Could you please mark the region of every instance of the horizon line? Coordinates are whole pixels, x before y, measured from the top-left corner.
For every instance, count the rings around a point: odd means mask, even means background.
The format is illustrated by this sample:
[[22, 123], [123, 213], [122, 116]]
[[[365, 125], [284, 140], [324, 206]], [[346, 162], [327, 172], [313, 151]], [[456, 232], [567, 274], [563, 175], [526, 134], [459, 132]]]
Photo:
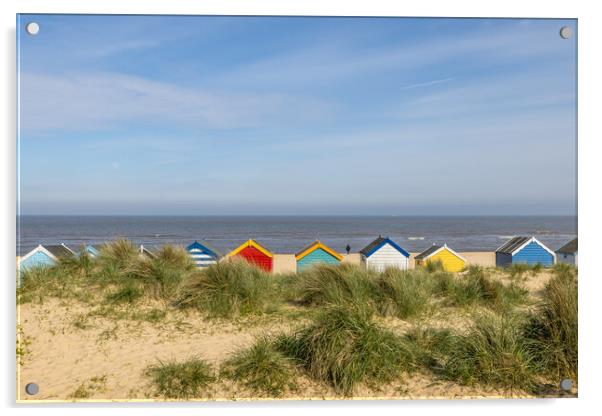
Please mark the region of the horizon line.
[[94, 214], [82, 213], [54, 214], [26, 213], [28, 214], [17, 214], [16, 217], [36, 216], [43, 217], [74, 217], [78, 216], [85, 217], [110, 217], [114, 216], [131, 217], [578, 217], [578, 213], [572, 214], [568, 213], [558, 214], [330, 214], [326, 213], [312, 214], [168, 214], [164, 213], [156, 214], [134, 214], [128, 213]]

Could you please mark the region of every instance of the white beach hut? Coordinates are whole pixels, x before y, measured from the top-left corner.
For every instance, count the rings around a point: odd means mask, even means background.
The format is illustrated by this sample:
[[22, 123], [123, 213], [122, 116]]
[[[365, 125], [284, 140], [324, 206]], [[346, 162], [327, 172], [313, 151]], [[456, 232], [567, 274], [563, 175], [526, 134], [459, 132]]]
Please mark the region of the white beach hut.
[[387, 268], [392, 267], [398, 268], [402, 270], [408, 270], [410, 254], [390, 239], [380, 236], [361, 250], [360, 253], [362, 261], [368, 268], [379, 271], [383, 271]]

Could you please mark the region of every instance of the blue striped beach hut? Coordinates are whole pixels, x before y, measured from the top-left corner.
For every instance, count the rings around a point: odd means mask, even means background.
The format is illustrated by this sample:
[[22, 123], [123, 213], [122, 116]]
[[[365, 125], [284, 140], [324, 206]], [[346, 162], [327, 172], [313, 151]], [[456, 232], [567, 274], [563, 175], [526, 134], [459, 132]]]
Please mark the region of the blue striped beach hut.
[[534, 237], [523, 237], [519, 236], [511, 239], [496, 250], [496, 266], [507, 266], [520, 263], [532, 265], [540, 264], [547, 267], [554, 265], [556, 256], [554, 252]]
[[189, 245], [186, 249], [190, 254], [197, 267], [200, 268], [207, 267], [213, 264], [217, 263], [220, 257], [219, 253], [215, 249], [209, 248], [206, 243], [201, 244], [200, 242], [196, 241]]

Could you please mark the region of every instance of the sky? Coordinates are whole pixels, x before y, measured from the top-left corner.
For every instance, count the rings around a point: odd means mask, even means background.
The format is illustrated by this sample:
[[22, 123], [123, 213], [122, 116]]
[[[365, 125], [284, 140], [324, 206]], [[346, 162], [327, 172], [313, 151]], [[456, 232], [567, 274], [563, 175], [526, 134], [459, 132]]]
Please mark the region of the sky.
[[[19, 15], [18, 20], [18, 150], [19, 210], [21, 214], [112, 214], [395, 215], [576, 215], [576, 20], [379, 18], [44, 15]], [[36, 36], [25, 33], [25, 24], [34, 21], [41, 26]], [[565, 40], [558, 35], [561, 26], [573, 28], [573, 37]]]

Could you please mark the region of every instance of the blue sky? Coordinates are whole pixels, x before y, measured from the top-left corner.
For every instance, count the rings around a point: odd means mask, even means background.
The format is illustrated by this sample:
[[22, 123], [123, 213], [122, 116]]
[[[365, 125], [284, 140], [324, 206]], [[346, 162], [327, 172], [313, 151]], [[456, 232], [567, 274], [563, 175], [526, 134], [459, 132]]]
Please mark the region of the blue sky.
[[[20, 131], [20, 210], [22, 214], [423, 214], [443, 215], [503, 214], [576, 214], [576, 58], [576, 36], [566, 41], [557, 34], [562, 25], [577, 29], [575, 20], [237, 17], [22, 15], [19, 21]], [[39, 35], [26, 35], [23, 27], [32, 20], [40, 23]]]

